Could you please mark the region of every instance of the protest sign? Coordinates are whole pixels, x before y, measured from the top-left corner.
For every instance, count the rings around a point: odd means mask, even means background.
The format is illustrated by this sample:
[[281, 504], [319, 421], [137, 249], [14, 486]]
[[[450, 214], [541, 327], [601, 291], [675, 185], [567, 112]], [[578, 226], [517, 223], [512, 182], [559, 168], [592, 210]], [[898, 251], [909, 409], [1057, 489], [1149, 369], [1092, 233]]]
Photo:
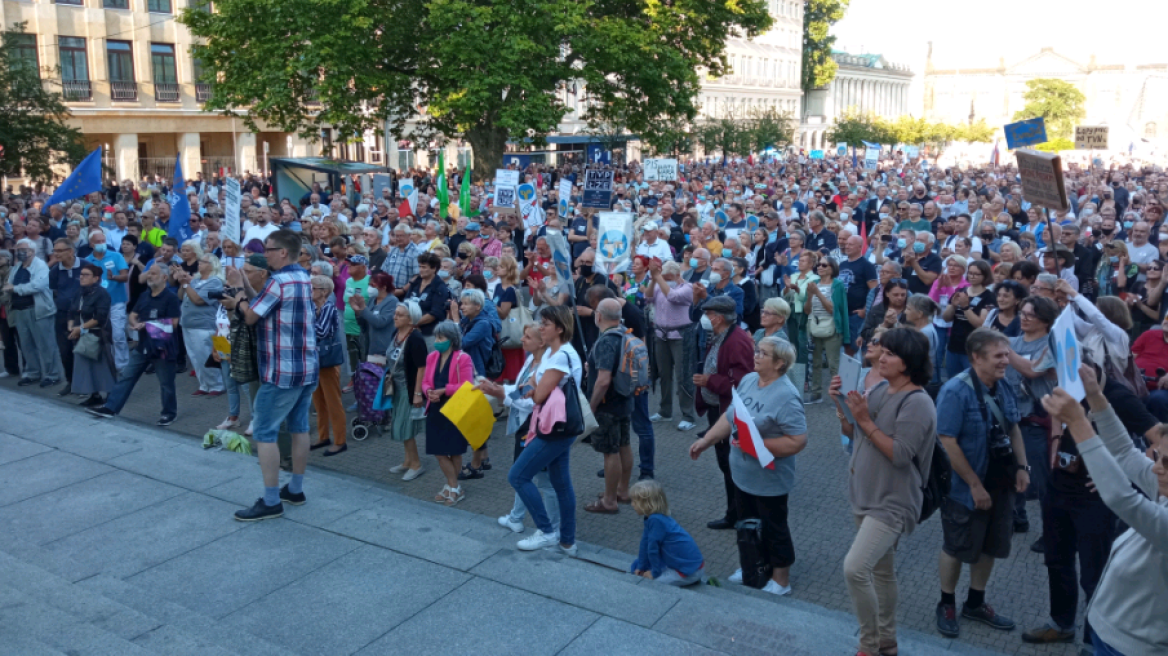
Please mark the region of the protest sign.
[[646, 159], [644, 165], [644, 179], [647, 181], [676, 181], [678, 178], [678, 163], [676, 159]]
[[1041, 144], [1047, 141], [1047, 136], [1043, 117], [1033, 118], [1005, 125], [1004, 130], [1008, 148], [1012, 150], [1024, 146]]
[[507, 169], [497, 169], [494, 187], [494, 200], [491, 211], [498, 213], [514, 213], [517, 208], [517, 188], [519, 184], [519, 171]]
[[558, 206], [560, 217], [566, 217], [569, 211], [570, 200], [572, 188], [572, 180], [564, 178], [559, 181], [558, 200]]
[[1074, 324], [1074, 308], [1069, 306], [1060, 315], [1053, 326], [1051, 332], [1054, 342], [1056, 369], [1058, 381], [1058, 386], [1078, 401], [1082, 401], [1086, 394], [1083, 382], [1079, 375], [1078, 369], [1082, 361], [1080, 344], [1075, 333]]
[[824, 150], [811, 150], [810, 153], [810, 159], [818, 159], [820, 160], [825, 159], [825, 154]]
[[1109, 127], [1105, 126], [1076, 126], [1074, 135], [1075, 149], [1080, 150], [1108, 150]]
[[537, 196], [536, 189], [534, 185], [530, 183], [522, 183], [517, 188], [519, 208], [524, 224], [527, 225], [532, 218], [536, 206]]
[[391, 180], [389, 174], [374, 174], [372, 183], [375, 201], [388, 198], [384, 192], [389, 191], [392, 195]]
[[610, 209], [612, 201], [614, 174], [613, 170], [587, 169], [585, 176], [585, 184], [583, 190], [582, 206], [587, 208]]
[[882, 149], [878, 147], [867, 147], [865, 153], [864, 164], [864, 168], [868, 170], [876, 170], [878, 166], [879, 157]]
[[1023, 197], [1032, 203], [1054, 210], [1065, 210], [1069, 208], [1061, 166], [1061, 158], [1056, 154], [1024, 149], [1016, 153], [1018, 167], [1023, 189]]
[[634, 214], [623, 212], [599, 212], [598, 217], [598, 242], [595, 260], [595, 266], [596, 270], [606, 275], [627, 270], [630, 266], [632, 253], [631, 244], [631, 236], [633, 232]]
[[230, 240], [240, 246], [241, 232], [241, 184], [234, 176], [225, 179], [225, 188], [226, 198], [224, 210], [224, 221], [221, 227], [221, 234], [222, 240]]
[[848, 144], [845, 142], [836, 142], [836, 155], [842, 157], [847, 155]]

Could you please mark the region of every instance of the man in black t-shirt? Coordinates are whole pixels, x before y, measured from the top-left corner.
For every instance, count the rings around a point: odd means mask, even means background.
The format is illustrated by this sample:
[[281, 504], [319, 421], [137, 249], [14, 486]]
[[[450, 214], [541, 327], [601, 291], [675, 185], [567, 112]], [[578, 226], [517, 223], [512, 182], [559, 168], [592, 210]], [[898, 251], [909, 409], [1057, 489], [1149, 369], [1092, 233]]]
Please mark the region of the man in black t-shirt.
[[591, 438], [592, 448], [603, 455], [605, 486], [603, 497], [585, 506], [587, 512], [610, 514], [619, 512], [619, 501], [627, 499], [633, 463], [630, 441], [630, 416], [633, 404], [632, 396], [620, 394], [616, 389], [615, 378], [620, 367], [624, 332], [621, 326], [621, 305], [616, 299], [606, 299], [599, 302], [595, 308], [594, 323], [602, 333], [588, 356], [586, 394], [599, 426]]
[[878, 283], [878, 273], [874, 265], [863, 255], [863, 239], [858, 236], [850, 236], [844, 244], [847, 259], [839, 263], [839, 278], [846, 288], [849, 320], [854, 343], [845, 345], [848, 354], [853, 355], [861, 342], [860, 334], [864, 323], [866, 302], [869, 290], [876, 287]]
[[904, 253], [904, 266], [910, 294], [928, 294], [932, 284], [940, 274], [942, 269], [942, 260], [932, 249], [935, 239], [932, 233], [920, 230], [916, 235], [916, 240], [913, 245], [913, 253]]

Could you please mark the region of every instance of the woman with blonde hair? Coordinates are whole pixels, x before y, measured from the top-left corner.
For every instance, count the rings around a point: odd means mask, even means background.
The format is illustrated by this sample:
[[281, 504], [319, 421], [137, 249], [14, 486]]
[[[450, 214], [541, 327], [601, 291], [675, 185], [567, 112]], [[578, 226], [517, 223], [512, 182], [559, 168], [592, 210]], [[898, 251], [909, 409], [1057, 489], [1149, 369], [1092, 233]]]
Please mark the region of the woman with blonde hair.
[[225, 286], [218, 258], [213, 255], [200, 253], [196, 238], [185, 243], [182, 250], [198, 251], [198, 275], [193, 276], [185, 271], [177, 271], [173, 277], [179, 288], [179, 298], [181, 302], [181, 314], [180, 323], [183, 333], [186, 354], [199, 382], [199, 387], [192, 396], [220, 396], [225, 390], [221, 370], [218, 365], [208, 366], [212, 348], [212, 339], [216, 333], [216, 318], [220, 303], [211, 296], [221, 294]]

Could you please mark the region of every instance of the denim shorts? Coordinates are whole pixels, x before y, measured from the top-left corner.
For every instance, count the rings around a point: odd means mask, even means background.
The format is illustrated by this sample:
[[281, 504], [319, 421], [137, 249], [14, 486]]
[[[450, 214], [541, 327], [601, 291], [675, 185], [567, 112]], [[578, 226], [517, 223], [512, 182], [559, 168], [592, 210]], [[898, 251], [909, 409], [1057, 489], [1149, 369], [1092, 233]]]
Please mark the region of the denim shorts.
[[281, 425], [286, 422], [288, 431], [293, 434], [308, 433], [310, 429], [309, 417], [312, 395], [318, 385], [282, 389], [264, 382], [260, 388], [254, 401], [254, 416], [253, 436], [256, 441], [262, 443], [273, 443], [277, 441]]

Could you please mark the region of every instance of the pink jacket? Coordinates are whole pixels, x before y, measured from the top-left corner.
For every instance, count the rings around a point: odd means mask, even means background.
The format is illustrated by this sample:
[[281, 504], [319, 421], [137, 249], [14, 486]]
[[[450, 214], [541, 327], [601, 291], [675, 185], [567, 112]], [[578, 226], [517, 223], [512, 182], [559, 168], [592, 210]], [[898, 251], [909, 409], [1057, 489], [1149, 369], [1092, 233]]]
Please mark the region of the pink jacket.
[[543, 404], [534, 408], [529, 432], [525, 441], [525, 445], [538, 435], [550, 433], [557, 423], [566, 421], [566, 398], [561, 388], [557, 386], [552, 391]]
[[[448, 383], [444, 389], [445, 395], [450, 398], [466, 381], [474, 385], [474, 370], [471, 356], [460, 350], [455, 352], [450, 356], [453, 360], [450, 365]], [[426, 365], [426, 371], [422, 385], [422, 394], [427, 395], [430, 390], [435, 389], [434, 382], [435, 373], [439, 367], [439, 358], [441, 354], [437, 351], [433, 351], [427, 356]], [[427, 408], [429, 403], [427, 399]]]

